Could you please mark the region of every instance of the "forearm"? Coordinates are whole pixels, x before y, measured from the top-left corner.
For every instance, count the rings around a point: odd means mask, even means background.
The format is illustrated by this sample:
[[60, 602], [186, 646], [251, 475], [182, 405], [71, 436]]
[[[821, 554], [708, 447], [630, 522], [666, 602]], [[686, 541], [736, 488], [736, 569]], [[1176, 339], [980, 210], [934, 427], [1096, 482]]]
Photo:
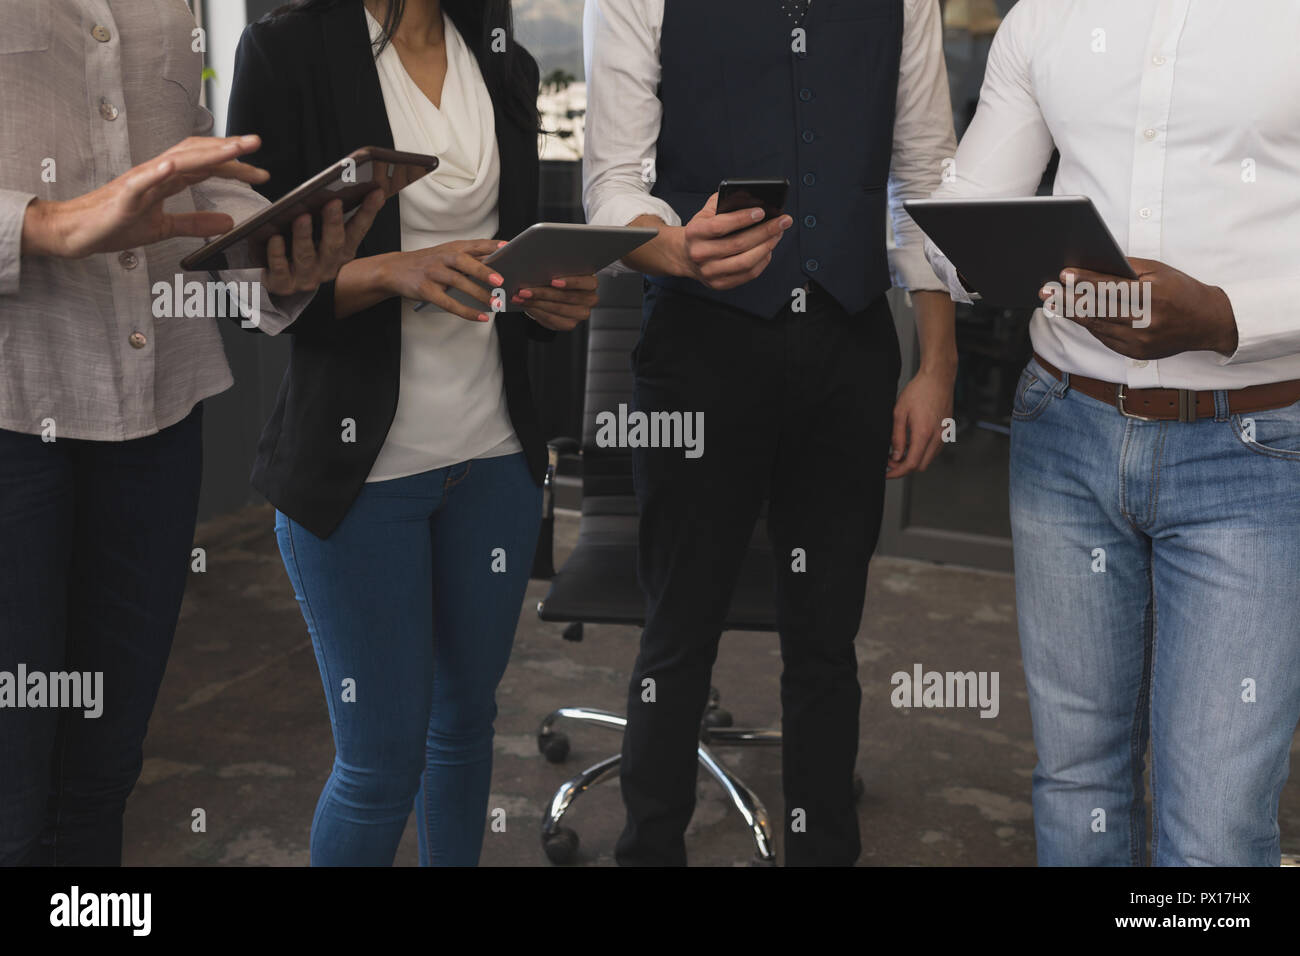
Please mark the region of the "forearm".
[[392, 284], [389, 270], [394, 254], [390, 253], [352, 260], [341, 268], [335, 282], [335, 318], [343, 319], [365, 310], [395, 295]]
[[58, 203], [36, 199], [27, 205], [22, 224], [21, 237], [21, 256], [26, 257], [56, 257], [63, 256], [63, 248], [56, 215]]
[[929, 291], [911, 292], [920, 347], [920, 372], [955, 377], [958, 359], [955, 335], [955, 309], [951, 298], [945, 293]]
[[628, 226], [659, 229], [659, 236], [635, 250], [621, 260], [629, 267], [644, 274], [656, 276], [680, 276], [689, 274], [685, 259], [684, 226], [668, 226], [660, 217], [652, 215], [641, 215], [629, 222]]

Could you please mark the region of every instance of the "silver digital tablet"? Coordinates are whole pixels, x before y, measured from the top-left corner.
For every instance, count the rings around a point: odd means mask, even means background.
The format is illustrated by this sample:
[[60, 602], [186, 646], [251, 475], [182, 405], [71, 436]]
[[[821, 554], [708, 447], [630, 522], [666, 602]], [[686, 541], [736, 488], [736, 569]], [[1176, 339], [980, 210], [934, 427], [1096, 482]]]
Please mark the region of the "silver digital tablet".
[[1008, 308], [1036, 308], [1042, 304], [1037, 293], [1048, 282], [1057, 281], [1063, 268], [1072, 267], [1136, 280], [1137, 276], [1090, 199], [1085, 196], [1039, 196], [1000, 199], [915, 200], [904, 202], [905, 209], [960, 273], [969, 290], [978, 293], [983, 301]]
[[[504, 289], [508, 301], [522, 288], [547, 286], [556, 277], [593, 275], [657, 236], [657, 228], [615, 227], [562, 223], [538, 223], [525, 230], [504, 246], [485, 258], [483, 262], [492, 266], [505, 280]], [[477, 306], [482, 304], [453, 288], [448, 294], [460, 301]], [[423, 302], [416, 306], [416, 312], [432, 307], [433, 303]]]

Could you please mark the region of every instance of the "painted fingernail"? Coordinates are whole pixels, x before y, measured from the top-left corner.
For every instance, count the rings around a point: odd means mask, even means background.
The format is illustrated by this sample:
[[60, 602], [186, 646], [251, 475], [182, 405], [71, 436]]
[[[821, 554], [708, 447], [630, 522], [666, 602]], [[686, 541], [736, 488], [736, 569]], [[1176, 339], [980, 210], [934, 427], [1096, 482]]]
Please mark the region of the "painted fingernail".
[[520, 295], [526, 299], [528, 298], [532, 298], [534, 294], [531, 290], [521, 290]]
[[485, 322], [489, 321], [489, 316], [484, 313], [479, 313], [478, 317], [478, 321]]
[[503, 277], [498, 274], [494, 273], [489, 276], [490, 281], [494, 284], [498, 286], [503, 285], [504, 281]]
[[560, 288], [565, 288], [566, 284], [565, 280], [561, 279], [554, 279], [551, 284], [555, 287]]

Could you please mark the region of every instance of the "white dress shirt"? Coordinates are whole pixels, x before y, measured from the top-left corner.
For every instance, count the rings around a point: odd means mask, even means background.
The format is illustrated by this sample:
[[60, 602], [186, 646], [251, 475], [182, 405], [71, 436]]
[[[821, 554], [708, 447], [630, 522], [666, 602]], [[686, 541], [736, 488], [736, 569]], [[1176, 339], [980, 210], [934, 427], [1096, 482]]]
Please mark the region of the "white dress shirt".
[[[375, 64], [396, 149], [437, 155], [439, 168], [399, 193], [402, 251], [420, 250], [456, 240], [491, 238], [497, 232], [500, 171], [492, 102], [473, 55], [450, 20], [444, 15], [447, 68], [439, 107], [435, 107], [406, 72], [396, 48], [388, 43]], [[437, 307], [416, 313], [414, 300], [402, 300], [399, 397], [395, 417], [367, 480], [372, 482], [404, 477], [478, 458], [510, 454], [522, 450], [507, 413], [496, 324], [469, 321]], [[379, 37], [383, 28], [367, 11], [372, 40]]]
[[[669, 204], [650, 195], [651, 184], [643, 181], [642, 160], [654, 160], [663, 110], [656, 93], [660, 75], [660, 40], [665, 0], [586, 0], [583, 32], [588, 96], [584, 158], [584, 204], [588, 223], [623, 226], [642, 215], [656, 216], [671, 227], [682, 223]], [[889, 192], [893, 237], [889, 253], [894, 284], [913, 291], [945, 289], [924, 256], [923, 234], [902, 208], [904, 200], [927, 197], [940, 178], [944, 160], [953, 157], [955, 138], [942, 45], [941, 15], [937, 0], [904, 0], [904, 23]]]
[[[1055, 144], [1062, 155], [1054, 193], [1089, 196], [1128, 256], [1158, 260], [1226, 292], [1235, 310], [1240, 345], [1231, 357], [1200, 350], [1150, 362], [1122, 357], [1071, 320], [1036, 312], [1029, 327], [1036, 352], [1065, 371], [1140, 388], [1227, 389], [1300, 378], [1300, 61], [1294, 50], [1300, 35], [1300, 4], [1293, 0], [1255, 0], [1251, 4], [1186, 0], [1022, 0], [1007, 15], [992, 45], [978, 111], [957, 152], [954, 180], [935, 191], [935, 198], [1033, 195]], [[958, 301], [969, 301], [950, 263], [928, 242], [930, 259]]]

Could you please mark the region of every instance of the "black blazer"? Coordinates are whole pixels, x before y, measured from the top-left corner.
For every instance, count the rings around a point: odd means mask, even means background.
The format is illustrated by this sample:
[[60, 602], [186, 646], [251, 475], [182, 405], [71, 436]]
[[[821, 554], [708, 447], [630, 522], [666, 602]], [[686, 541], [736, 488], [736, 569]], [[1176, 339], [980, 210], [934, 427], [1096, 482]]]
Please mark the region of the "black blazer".
[[[277, 508], [319, 537], [329, 537], [361, 490], [391, 426], [397, 408], [401, 345], [401, 303], [396, 297], [342, 320], [334, 316], [334, 283], [323, 284], [312, 302], [286, 332], [292, 335], [291, 357], [273, 411], [260, 439], [250, 482]], [[247, 160], [272, 174], [258, 190], [272, 200], [357, 148], [369, 145], [392, 148], [392, 139], [361, 1], [357, 0], [314, 13], [292, 12], [248, 25], [238, 48], [228, 116], [228, 135], [255, 133], [262, 137], [262, 149]], [[540, 485], [546, 468], [546, 449], [533, 405], [526, 364], [528, 339], [547, 340], [555, 335], [517, 311], [496, 314], [508, 412], [534, 478]], [[537, 132], [513, 124], [494, 101], [500, 165], [498, 238], [510, 239], [536, 220], [539, 170]], [[384, 205], [358, 251], [358, 258], [401, 250], [399, 205], [395, 198]], [[535, 86], [539, 75], [535, 60], [521, 50]], [[343, 441], [348, 421], [354, 423], [355, 441]]]

